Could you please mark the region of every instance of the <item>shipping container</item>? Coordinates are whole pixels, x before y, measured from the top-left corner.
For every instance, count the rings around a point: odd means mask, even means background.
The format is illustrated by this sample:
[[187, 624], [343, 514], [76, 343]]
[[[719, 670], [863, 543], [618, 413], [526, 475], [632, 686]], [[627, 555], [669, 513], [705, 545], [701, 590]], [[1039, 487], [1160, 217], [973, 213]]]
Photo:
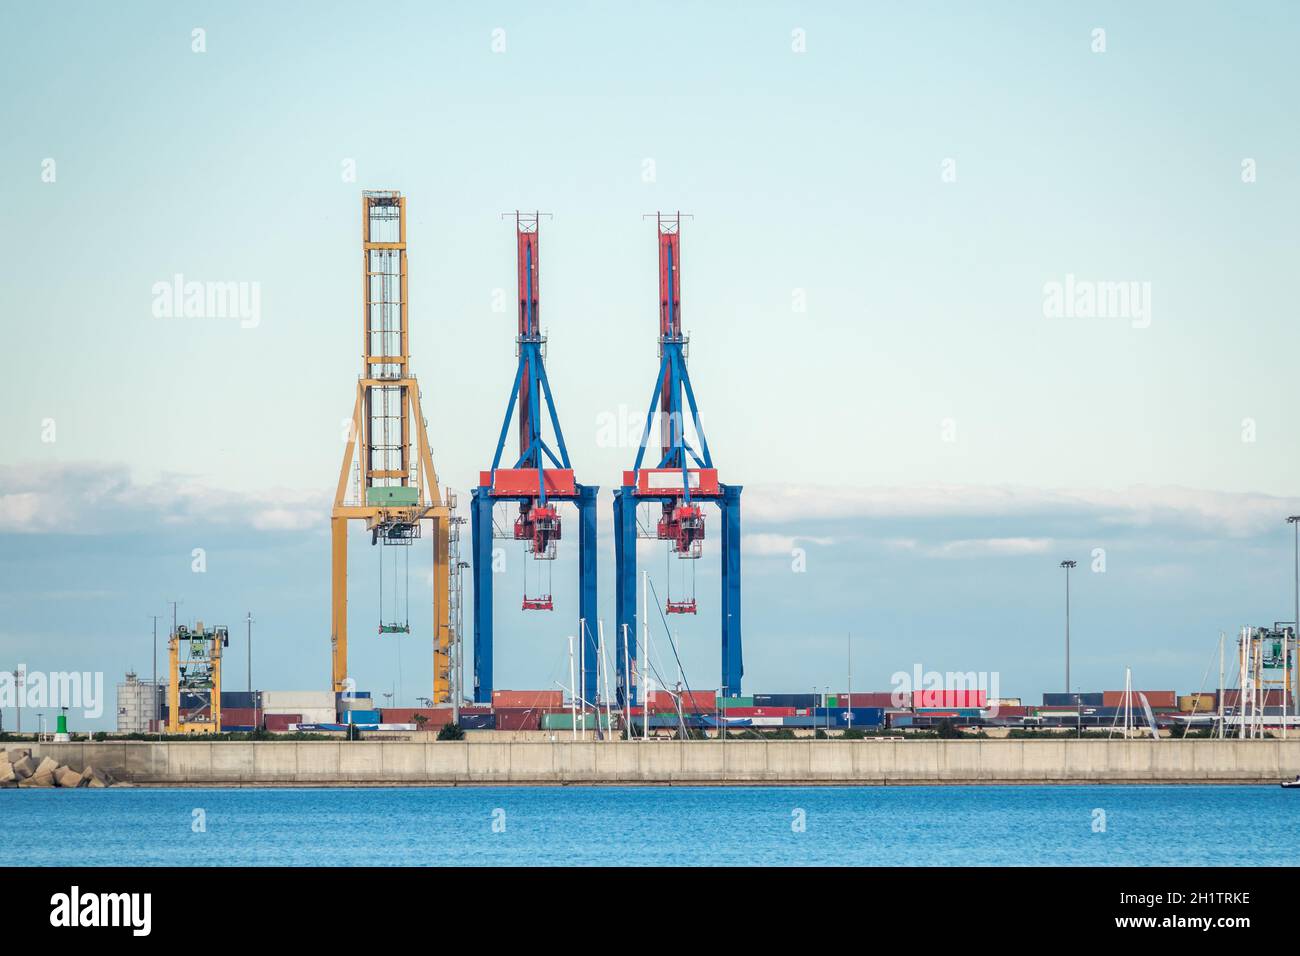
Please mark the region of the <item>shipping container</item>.
[[340, 712], [340, 718], [343, 723], [348, 723], [361, 725], [366, 724], [379, 724], [381, 721], [381, 712], [377, 710], [351, 710]]
[[728, 708], [726, 712], [729, 716], [744, 717], [784, 717], [797, 715], [797, 708], [789, 707], [756, 706], [744, 708]]
[[884, 710], [880, 708], [853, 707], [851, 711], [847, 708], [818, 708], [813, 716], [813, 726], [829, 727], [833, 728], [881, 726], [884, 722]]
[[1023, 717], [1028, 715], [1030, 708], [1023, 706], [999, 705], [996, 707], [991, 707], [985, 712], [986, 716], [993, 717]]
[[680, 698], [681, 709], [687, 713], [713, 713], [717, 708], [717, 698], [716, 691], [708, 690], [684, 690], [671, 692], [660, 690], [652, 692], [649, 703], [651, 712], [668, 713], [677, 712], [677, 702], [673, 694]]
[[277, 714], [273, 715], [266, 715], [265, 720], [265, 727], [268, 731], [275, 732], [287, 732], [290, 728], [290, 724], [298, 724], [304, 722], [299, 714]]
[[751, 696], [746, 697], [738, 696], [718, 697], [719, 705], [725, 710], [730, 711], [734, 708], [754, 707], [754, 698]]
[[459, 725], [463, 730], [490, 730], [495, 728], [495, 716], [490, 713], [468, 713], [462, 707]]
[[[1279, 707], [1283, 704], [1284, 696], [1280, 687], [1279, 688], [1261, 689], [1257, 697], [1253, 695], [1248, 695], [1245, 705], [1253, 708], [1256, 702], [1267, 707]], [[1225, 689], [1223, 693], [1225, 710], [1235, 711], [1241, 702], [1241, 691], [1237, 689]]]
[[287, 713], [314, 709], [327, 710], [333, 713], [336, 709], [336, 698], [334, 692], [328, 690], [322, 691], [283, 691], [263, 690], [261, 694], [261, 706], [264, 711]]
[[248, 733], [253, 732], [256, 728], [252, 725], [228, 725], [223, 720], [221, 728], [221, 733]]
[[492, 710], [529, 708], [540, 709], [556, 709], [563, 706], [563, 690], [497, 690], [492, 693]]
[[[1141, 702], [1140, 694], [1145, 696], [1150, 706], [1154, 709], [1176, 709], [1177, 705], [1176, 691], [1139, 691], [1135, 689], [1132, 693], [1132, 702], [1134, 707], [1141, 708]], [[1123, 707], [1125, 691], [1104, 691], [1102, 706], [1109, 707]]]
[[1104, 694], [1100, 692], [1074, 693], [1043, 693], [1043, 706], [1050, 707], [1074, 707], [1078, 704], [1087, 707], [1097, 707], [1105, 705]]
[[537, 730], [541, 728], [541, 720], [544, 712], [536, 707], [520, 708], [509, 708], [497, 707], [494, 712], [495, 720], [495, 730]]
[[260, 723], [261, 713], [254, 708], [227, 708], [223, 706], [221, 713], [221, 719], [223, 727], [227, 725], [256, 726]]
[[[445, 706], [434, 708], [381, 708], [380, 713], [384, 724], [410, 724], [418, 729], [435, 730], [452, 721], [452, 710], [450, 706]], [[424, 717], [423, 723], [416, 717]]]
[[332, 723], [337, 721], [337, 711], [332, 705], [327, 708], [308, 708], [292, 709], [278, 708], [273, 710], [263, 709], [261, 713], [264, 719], [274, 716], [290, 715], [294, 714], [299, 715], [302, 723]]
[[851, 706], [856, 707], [877, 707], [886, 708], [911, 706], [911, 694], [899, 690], [896, 701], [894, 691], [854, 691], [850, 692], [840, 692], [835, 695], [840, 705], [845, 705], [846, 699], [851, 698]]
[[986, 706], [987, 691], [977, 689], [965, 690], [943, 689], [939, 690], [915, 690], [912, 695], [912, 707], [917, 708], [925, 707], [932, 708], [981, 708]]
[[1199, 694], [1183, 695], [1178, 698], [1178, 710], [1182, 713], [1208, 713], [1217, 711], [1216, 693], [1201, 693]]
[[820, 695], [812, 693], [804, 694], [781, 694], [753, 695], [754, 706], [788, 707], [795, 708], [813, 708], [821, 705]]
[[[570, 711], [555, 711], [539, 714], [541, 730], [565, 730], [572, 731], [575, 725], [574, 716]], [[576, 725], [579, 730], [595, 730], [598, 725], [602, 727], [608, 726], [605, 713], [601, 712], [598, 719], [596, 712], [589, 711], [585, 713], [578, 712]], [[618, 722], [618, 715], [614, 713], [613, 718], [616, 727]], [[671, 718], [675, 720], [675, 715], [663, 715]], [[654, 716], [652, 712], [652, 725]]]
[[260, 708], [260, 691], [222, 691], [220, 697], [223, 710], [228, 708], [255, 709]]

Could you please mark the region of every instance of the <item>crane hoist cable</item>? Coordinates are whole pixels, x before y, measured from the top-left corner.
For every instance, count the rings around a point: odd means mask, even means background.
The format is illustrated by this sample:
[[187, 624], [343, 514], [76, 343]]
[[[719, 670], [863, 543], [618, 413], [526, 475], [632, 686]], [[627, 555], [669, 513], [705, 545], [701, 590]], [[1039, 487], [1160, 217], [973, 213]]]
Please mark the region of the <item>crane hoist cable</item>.
[[[410, 634], [409, 599], [410, 580], [409, 569], [409, 545], [403, 545], [404, 574], [399, 574], [397, 553], [393, 557], [393, 576], [392, 621], [386, 624], [384, 611], [386, 594], [383, 577], [384, 553], [381, 547], [379, 558], [379, 634]], [[405, 596], [404, 601], [399, 597], [403, 576], [405, 580]]]

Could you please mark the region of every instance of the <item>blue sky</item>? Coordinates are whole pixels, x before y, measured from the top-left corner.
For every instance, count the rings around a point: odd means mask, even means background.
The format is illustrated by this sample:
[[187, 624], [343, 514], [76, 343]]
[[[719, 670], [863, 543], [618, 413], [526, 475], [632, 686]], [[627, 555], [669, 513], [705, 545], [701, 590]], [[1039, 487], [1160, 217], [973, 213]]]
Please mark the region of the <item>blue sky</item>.
[[[579, 479], [610, 489], [634, 452], [598, 442], [602, 416], [643, 414], [655, 367], [655, 209], [692, 212], [683, 237], [683, 318], [692, 336], [691, 371], [722, 478], [745, 486], [747, 675], [750, 689], [797, 690], [843, 683], [845, 632], [855, 632], [855, 686], [883, 687], [896, 669], [999, 670], [1004, 691], [1033, 699], [1061, 684], [1061, 558], [1077, 558], [1073, 675], [1081, 690], [1118, 686], [1129, 663], [1139, 685], [1195, 689], [1220, 631], [1291, 616], [1291, 543], [1283, 517], [1299, 510], [1294, 292], [1300, 165], [1293, 58], [1300, 16], [1290, 4], [829, 4], [453, 5], [336, 6], [139, 4], [8, 7], [0, 40], [1, 199], [0, 300], [8, 354], [0, 426], [0, 668], [148, 671], [149, 617], [180, 597], [183, 617], [234, 624], [250, 608], [257, 618], [257, 683], [264, 687], [323, 687], [328, 676], [328, 502], [358, 370], [358, 192], [393, 187], [408, 196], [413, 356], [442, 481], [464, 491], [489, 462], [513, 369], [512, 316], [492, 310], [494, 290], [513, 288], [513, 240], [502, 210], [542, 208], [542, 320], [550, 335], [548, 369]], [[525, 621], [517, 611], [518, 555], [500, 587], [496, 686], [546, 686], [563, 677], [574, 555], [556, 567], [556, 615]], [[154, 318], [151, 287], [179, 273], [193, 280], [259, 283], [260, 321]], [[1149, 283], [1150, 320], [1046, 317], [1044, 286], [1066, 280]], [[396, 647], [371, 639], [374, 556], [358, 531], [353, 544], [353, 671], [376, 692], [397, 684]], [[702, 614], [681, 626], [684, 661], [693, 686], [717, 683], [716, 551], [699, 566]], [[429, 645], [415, 636], [402, 648], [402, 698], [427, 692]], [[601, 599], [612, 619], [612, 548], [603, 537]], [[1106, 573], [1084, 573], [1094, 548], [1106, 549]], [[207, 573], [190, 572], [192, 548], [207, 549]], [[807, 572], [791, 572], [794, 547], [806, 549]], [[206, 53], [192, 52], [193, 29], [205, 29]]]

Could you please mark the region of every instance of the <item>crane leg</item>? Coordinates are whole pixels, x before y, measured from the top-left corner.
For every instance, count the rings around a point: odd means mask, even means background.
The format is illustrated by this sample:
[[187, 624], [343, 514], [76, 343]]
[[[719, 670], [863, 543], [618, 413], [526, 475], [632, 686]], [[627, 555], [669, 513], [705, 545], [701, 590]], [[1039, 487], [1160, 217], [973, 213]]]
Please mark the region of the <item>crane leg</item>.
[[743, 673], [741, 629], [741, 565], [740, 498], [742, 485], [722, 485], [723, 500], [719, 502], [723, 514], [721, 591], [722, 609], [721, 672], [728, 696], [740, 696]]
[[333, 517], [331, 521], [332, 555], [332, 611], [331, 615], [332, 667], [332, 685], [336, 693], [344, 691], [347, 674], [347, 518]]
[[636, 555], [636, 503], [633, 486], [625, 485], [614, 492], [614, 523], [616, 566], [616, 615], [617, 627], [615, 636], [617, 683], [620, 705], [625, 701], [634, 706], [637, 702], [637, 690], [629, 678], [635, 667], [638, 638], [636, 583], [637, 566]]
[[451, 703], [449, 592], [450, 581], [449, 564], [449, 542], [450, 518], [433, 518], [433, 602], [434, 644], [433, 658], [434, 672], [433, 701], [435, 705]]

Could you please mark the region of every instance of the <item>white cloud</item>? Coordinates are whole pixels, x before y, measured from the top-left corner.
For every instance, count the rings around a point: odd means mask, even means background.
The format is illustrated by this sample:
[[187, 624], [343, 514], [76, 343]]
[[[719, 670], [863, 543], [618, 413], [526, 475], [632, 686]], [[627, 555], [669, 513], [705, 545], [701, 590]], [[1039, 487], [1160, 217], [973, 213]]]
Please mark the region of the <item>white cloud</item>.
[[187, 475], [164, 475], [154, 482], [135, 482], [125, 466], [87, 463], [0, 468], [0, 533], [68, 533], [91, 534], [142, 530], [153, 526], [244, 525], [260, 530], [308, 529], [323, 526], [329, 517], [329, 492], [273, 489], [250, 495], [213, 488]]
[[799, 519], [1011, 517], [1015, 516], [1086, 517], [1093, 521], [1120, 526], [1182, 525], [1195, 530], [1245, 538], [1274, 529], [1288, 515], [1300, 511], [1300, 497], [1287, 498], [1261, 494], [1221, 492], [1175, 487], [1136, 486], [1117, 490], [1046, 489], [1006, 486], [919, 485], [906, 487], [754, 486], [745, 490], [746, 520], [780, 524]]
[[[1243, 538], [1281, 530], [1284, 516], [1300, 512], [1300, 498], [1143, 485], [1127, 489], [1069, 490], [1000, 486], [926, 485], [907, 487], [876, 487], [771, 485], [750, 487], [745, 494], [744, 518], [750, 529], [741, 545], [751, 555], [788, 555], [795, 547], [845, 545], [848, 537], [790, 533], [808, 521], [867, 519], [913, 519], [922, 520], [1038, 518], [1053, 522], [1050, 531], [1060, 539], [1062, 521], [1122, 529], [1167, 528], [1219, 537]], [[134, 481], [124, 465], [78, 464], [0, 467], [0, 533], [104, 533], [139, 530], [151, 526], [244, 526], [263, 531], [316, 530], [327, 527], [332, 489], [324, 482], [314, 490], [271, 488], [252, 494], [214, 488], [187, 474], [164, 475], [147, 482]], [[946, 541], [933, 528], [905, 538], [886, 538], [885, 546], [951, 557], [1042, 553], [1054, 546], [1054, 539], [1031, 532], [1030, 536], [998, 535], [1009, 529], [997, 524], [965, 528], [970, 536]], [[608, 540], [607, 508], [601, 508], [599, 530]]]
[[884, 545], [892, 550], [912, 552], [929, 557], [942, 558], [1013, 557], [1047, 552], [1054, 546], [1051, 538], [1010, 537], [990, 537], [984, 538], [958, 539], [928, 544], [913, 538], [893, 538], [885, 540]]
[[755, 556], [780, 556], [789, 557], [795, 548], [808, 544], [823, 546], [833, 545], [836, 539], [829, 537], [803, 536], [770, 533], [742, 534], [742, 552]]

